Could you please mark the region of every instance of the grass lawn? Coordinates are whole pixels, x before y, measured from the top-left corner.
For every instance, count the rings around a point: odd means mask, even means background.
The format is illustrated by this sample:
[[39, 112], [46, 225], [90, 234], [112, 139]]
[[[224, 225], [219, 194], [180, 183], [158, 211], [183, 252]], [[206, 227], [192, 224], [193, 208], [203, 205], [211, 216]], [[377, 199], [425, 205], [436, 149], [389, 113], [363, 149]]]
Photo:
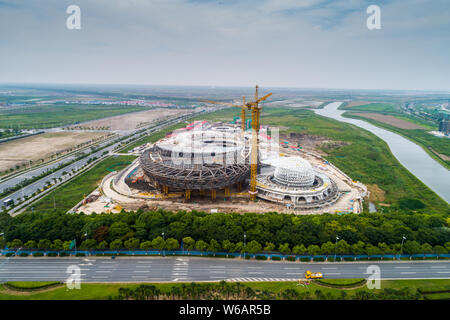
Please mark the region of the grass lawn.
[[[69, 290], [64, 286], [40, 292], [34, 292], [26, 295], [9, 292], [2, 286], [0, 288], [0, 300], [6, 300], [22, 299], [27, 300], [53, 300], [57, 299], [64, 300], [74, 300], [107, 299], [118, 294], [118, 288], [135, 288], [141, 284], [95, 284], [81, 284], [81, 290]], [[296, 282], [255, 282], [241, 283], [255, 290], [266, 290], [275, 294], [287, 289], [293, 289], [300, 293], [309, 292], [313, 298], [314, 292], [318, 290], [334, 299], [341, 298], [342, 292], [345, 291], [347, 298], [351, 298], [357, 291], [370, 291], [366, 286], [354, 289], [341, 289], [324, 287], [316, 284], [313, 281], [310, 285], [304, 286], [300, 285]], [[388, 288], [394, 289], [409, 288], [412, 292], [416, 292], [419, 288], [431, 290], [450, 290], [450, 279], [438, 280], [433, 279], [429, 280], [381, 280], [381, 290]], [[171, 287], [176, 286], [181, 286], [183, 283], [151, 283], [163, 292], [168, 292]], [[426, 298], [438, 298], [441, 296], [446, 297], [443, 292], [438, 294], [425, 294]], [[342, 280], [347, 283], [347, 278]], [[349, 279], [354, 282], [357, 279]]]
[[85, 196], [86, 196], [96, 188], [101, 181], [103, 177], [113, 170], [119, 170], [129, 165], [136, 157], [134, 156], [113, 156], [102, 161], [89, 170], [81, 174], [67, 183], [51, 192], [33, 204], [34, 209], [39, 212], [49, 211], [53, 211], [53, 196], [55, 199], [56, 209], [70, 210], [74, 206]]

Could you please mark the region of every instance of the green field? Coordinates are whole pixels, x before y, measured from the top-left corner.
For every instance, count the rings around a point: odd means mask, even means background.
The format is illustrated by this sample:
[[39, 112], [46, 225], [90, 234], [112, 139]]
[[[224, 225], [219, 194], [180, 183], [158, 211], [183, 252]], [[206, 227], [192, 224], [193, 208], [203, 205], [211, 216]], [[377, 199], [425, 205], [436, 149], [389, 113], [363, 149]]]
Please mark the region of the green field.
[[67, 104], [59, 105], [47, 105], [18, 108], [11, 110], [4, 110], [0, 111], [0, 128], [48, 128], [67, 125], [108, 117], [119, 115], [127, 113], [148, 110], [148, 108], [135, 106], [103, 105], [89, 105]]
[[340, 107], [340, 109], [347, 110], [355, 111], [368, 112], [387, 113], [385, 114], [392, 113], [396, 113], [400, 112], [400, 108], [395, 105], [391, 103], [370, 103], [365, 105], [355, 106], [350, 107], [345, 105]]
[[[328, 118], [315, 115], [313, 111], [303, 109], [285, 108], [266, 108], [262, 111], [261, 124], [277, 126], [288, 129], [279, 132], [282, 134], [288, 134], [292, 132], [302, 133], [317, 136], [327, 137], [337, 142], [347, 142], [339, 147], [334, 144], [324, 145], [320, 148], [328, 155], [324, 157], [354, 179], [370, 185], [375, 184], [387, 193], [385, 202], [393, 204], [395, 208], [403, 209], [400, 204], [411, 199], [420, 199], [426, 206], [424, 212], [450, 213], [450, 206], [433, 192], [400, 164], [390, 151], [385, 142], [366, 130]], [[234, 116], [239, 116], [240, 108], [230, 108], [208, 115], [211, 120], [231, 121]]]
[[53, 211], [54, 205], [53, 198], [55, 201], [55, 205], [58, 211], [65, 210], [69, 210], [90, 193], [98, 186], [104, 176], [111, 172], [110, 170], [119, 170], [130, 164], [136, 157], [134, 156], [113, 156], [97, 164], [89, 170], [81, 174], [67, 183], [51, 192], [32, 205], [35, 211], [42, 212]]
[[[285, 290], [293, 290], [306, 299], [351, 299], [356, 298], [361, 299], [360, 292], [373, 293], [379, 293], [386, 289], [401, 290], [408, 290], [411, 295], [415, 295], [419, 290], [438, 291], [450, 291], [450, 279], [443, 280], [381, 280], [381, 289], [376, 289], [370, 290], [365, 286], [357, 288], [347, 288], [345, 289], [324, 287], [313, 282], [308, 285], [304, 286], [294, 282], [256, 282], [242, 283], [243, 286], [249, 287], [256, 291], [265, 292], [269, 300], [271, 296], [276, 298], [278, 293], [289, 292]], [[115, 283], [113, 284], [81, 284], [81, 289], [68, 290], [65, 286], [44, 290], [41, 292], [31, 292], [28, 294], [16, 293], [8, 290], [2, 285], [0, 288], [0, 300], [92, 300], [94, 299], [103, 300], [118, 296], [119, 288], [125, 288], [134, 289], [138, 287], [138, 284], [125, 284]], [[189, 287], [191, 283], [151, 283], [154, 287], [162, 292], [168, 292], [174, 287]], [[433, 299], [446, 298], [445, 293], [428, 293], [419, 295], [419, 299]], [[197, 286], [206, 286], [211, 285], [211, 283], [197, 283]]]

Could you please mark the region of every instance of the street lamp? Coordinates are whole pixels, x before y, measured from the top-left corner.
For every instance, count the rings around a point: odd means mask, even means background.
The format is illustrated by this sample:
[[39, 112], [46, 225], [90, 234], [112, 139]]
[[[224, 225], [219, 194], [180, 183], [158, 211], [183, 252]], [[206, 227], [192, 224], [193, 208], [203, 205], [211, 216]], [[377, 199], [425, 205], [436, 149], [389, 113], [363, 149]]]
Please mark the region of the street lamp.
[[[161, 234], [163, 238], [163, 242], [165, 239], [165, 234], [163, 231], [162, 234]], [[165, 245], [163, 248], [163, 256], [165, 256], [165, 247], [164, 249]]]
[[402, 252], [402, 250], [403, 244], [405, 239], [406, 241], [406, 238], [403, 234], [402, 239], [400, 252], [398, 261], [399, 260], [400, 260]]
[[338, 235], [337, 237], [336, 235], [335, 250], [334, 262], [336, 262], [336, 258], [337, 248], [337, 243], [339, 239]]
[[244, 233], [244, 260], [246, 256], [246, 233]]

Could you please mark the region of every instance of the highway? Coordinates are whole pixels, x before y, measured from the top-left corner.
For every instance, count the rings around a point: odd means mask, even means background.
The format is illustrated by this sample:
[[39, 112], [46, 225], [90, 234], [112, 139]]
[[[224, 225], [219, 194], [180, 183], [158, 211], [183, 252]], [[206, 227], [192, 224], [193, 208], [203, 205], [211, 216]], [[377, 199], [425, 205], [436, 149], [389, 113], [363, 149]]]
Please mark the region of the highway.
[[[56, 171], [55, 172], [40, 179], [1, 199], [0, 200], [0, 208], [6, 199], [11, 199], [17, 202], [17, 200], [25, 195], [30, 196], [37, 190], [41, 189], [46, 185], [47, 181], [53, 182], [54, 177], [56, 179], [62, 178], [64, 172], [71, 172], [73, 168], [76, 170], [88, 163], [89, 159], [95, 157], [100, 158], [104, 151], [111, 152], [122, 142], [118, 141], [107, 147], [103, 147], [113, 141], [115, 141], [119, 138], [114, 139], [99, 143], [100, 150], [69, 165]], [[59, 163], [70, 161], [71, 156], [66, 159], [61, 159], [61, 162], [53, 163], [23, 174], [15, 178], [0, 183], [0, 188], [10, 187], [27, 177], [31, 177], [32, 175], [36, 175], [49, 169], [58, 166]], [[157, 125], [153, 124], [146, 128], [147, 132], [155, 132], [169, 125], [196, 115], [196, 113], [193, 113], [187, 116], [179, 116], [168, 120], [164, 123]], [[144, 128], [139, 128], [139, 129], [126, 136], [126, 140], [131, 138], [139, 131]]]
[[15, 281], [66, 281], [69, 275], [66, 271], [69, 266], [76, 265], [81, 269], [81, 282], [174, 282], [217, 281], [224, 280], [234, 282], [263, 281], [295, 281], [303, 277], [305, 271], [322, 272], [325, 278], [368, 278], [367, 267], [371, 265], [379, 265], [381, 272], [381, 279], [413, 279], [450, 278], [450, 261], [392, 262], [373, 262], [309, 263], [266, 261], [253, 261], [238, 259], [187, 257], [115, 257], [96, 257], [84, 258], [69, 257], [65, 258], [26, 258], [20, 257], [0, 258], [0, 282]]

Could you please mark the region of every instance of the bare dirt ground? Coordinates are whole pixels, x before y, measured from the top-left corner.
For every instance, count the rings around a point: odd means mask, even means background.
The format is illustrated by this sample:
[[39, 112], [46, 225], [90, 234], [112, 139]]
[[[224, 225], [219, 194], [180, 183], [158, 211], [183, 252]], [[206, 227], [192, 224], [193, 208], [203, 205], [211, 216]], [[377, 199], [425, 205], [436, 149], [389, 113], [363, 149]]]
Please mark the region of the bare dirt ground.
[[[288, 141], [290, 145], [294, 145], [298, 144], [306, 151], [314, 152], [322, 156], [326, 156], [326, 153], [321, 150], [320, 146], [325, 146], [328, 148], [336, 148], [350, 144], [347, 142], [331, 140], [325, 137], [298, 133], [291, 133], [288, 135], [280, 134], [280, 141]], [[286, 148], [280, 147], [280, 153], [289, 153], [291, 148]]]
[[352, 113], [355, 115], [366, 118], [371, 119], [394, 126], [398, 128], [405, 129], [425, 129], [425, 128], [414, 123], [400, 119], [390, 115], [386, 115], [374, 113]]
[[169, 117], [175, 115], [180, 115], [189, 112], [188, 110], [178, 109], [159, 109], [161, 108], [144, 111], [126, 114], [92, 121], [72, 127], [79, 129], [97, 129], [101, 128], [111, 130], [132, 130], [143, 126], [151, 123], [156, 120], [161, 120]]
[[350, 107], [349, 108], [358, 106], [370, 104], [372, 102], [364, 101], [351, 101], [347, 102], [347, 103], [346, 107]]
[[369, 201], [376, 202], [381, 202], [385, 200], [385, 191], [380, 188], [379, 187], [378, 185], [374, 184], [370, 185], [367, 185], [367, 188], [369, 191], [370, 192]]
[[46, 160], [50, 158], [53, 154], [60, 153], [64, 153], [77, 146], [95, 139], [98, 139], [106, 135], [105, 133], [81, 132], [57, 132], [53, 133], [46, 133], [7, 142], [0, 144], [0, 172], [24, 163], [28, 164], [28, 160], [37, 161], [41, 159]]

